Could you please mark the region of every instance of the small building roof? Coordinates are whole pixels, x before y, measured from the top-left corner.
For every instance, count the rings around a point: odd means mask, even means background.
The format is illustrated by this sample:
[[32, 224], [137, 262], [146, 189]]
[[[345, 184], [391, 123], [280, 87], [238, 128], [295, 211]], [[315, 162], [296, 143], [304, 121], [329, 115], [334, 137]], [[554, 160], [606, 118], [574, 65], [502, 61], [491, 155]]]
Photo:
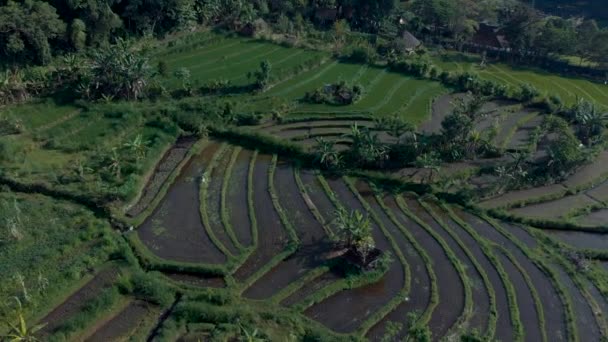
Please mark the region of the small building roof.
[[408, 31], [406, 30], [401, 34], [401, 38], [405, 44], [405, 48], [409, 50], [413, 50], [420, 46], [422, 43], [412, 34]]
[[480, 24], [476, 32], [471, 39], [472, 43], [477, 45], [482, 46], [490, 47], [498, 49], [505, 49], [509, 47], [509, 44], [505, 36], [501, 34], [501, 30], [498, 26], [492, 25], [485, 23], [480, 23]]

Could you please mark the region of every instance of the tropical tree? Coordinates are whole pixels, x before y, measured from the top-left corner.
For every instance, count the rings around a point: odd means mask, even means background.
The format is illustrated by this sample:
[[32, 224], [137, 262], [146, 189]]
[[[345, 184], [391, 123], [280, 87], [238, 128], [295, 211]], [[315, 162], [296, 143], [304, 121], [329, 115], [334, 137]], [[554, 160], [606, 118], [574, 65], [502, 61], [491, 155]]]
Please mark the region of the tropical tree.
[[347, 211], [345, 208], [341, 207], [335, 212], [335, 217], [334, 226], [336, 227], [340, 241], [346, 248], [352, 248], [357, 249], [358, 244], [362, 246], [370, 243], [370, 237], [373, 245], [372, 229], [369, 217], [357, 210]]
[[342, 160], [339, 152], [335, 150], [335, 142], [326, 140], [320, 137], [315, 140], [317, 144], [315, 148], [315, 160], [324, 167], [328, 169], [332, 169], [337, 168], [341, 165]]
[[104, 95], [119, 99], [136, 100], [142, 98], [144, 95], [153, 73], [147, 58], [140, 52], [132, 50], [125, 41], [119, 39], [117, 44], [96, 51], [93, 56], [93, 62], [87, 82], [84, 87], [88, 95], [93, 97], [100, 98]]
[[182, 84], [182, 88], [187, 94], [191, 95], [192, 91], [191, 74], [189, 69], [184, 67], [175, 70], [174, 75], [181, 83]]
[[374, 165], [382, 167], [389, 157], [389, 150], [387, 146], [380, 141], [377, 134], [372, 134], [368, 128], [360, 128], [356, 123], [351, 126], [351, 132], [345, 135], [345, 137], [352, 139], [353, 143], [350, 151], [354, 160], [364, 166]]
[[262, 91], [266, 89], [270, 83], [272, 66], [268, 60], [265, 60], [260, 63], [260, 69], [247, 74], [248, 78], [253, 80], [255, 85], [257, 89]]

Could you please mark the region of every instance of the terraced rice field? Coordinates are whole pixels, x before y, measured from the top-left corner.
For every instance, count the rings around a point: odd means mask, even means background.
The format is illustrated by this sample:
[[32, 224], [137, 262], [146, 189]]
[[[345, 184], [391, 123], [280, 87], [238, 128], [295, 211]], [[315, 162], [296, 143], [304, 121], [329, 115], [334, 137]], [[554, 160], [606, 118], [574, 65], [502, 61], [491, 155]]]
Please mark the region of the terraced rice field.
[[608, 183], [605, 178], [608, 173], [608, 156], [607, 152], [602, 152], [593, 162], [582, 167], [560, 184], [509, 192], [493, 198], [482, 201], [478, 204], [483, 208], [489, 209], [506, 208], [513, 215], [527, 218], [557, 221], [562, 219], [573, 220], [584, 226], [605, 226], [604, 213], [608, 203]]
[[505, 85], [518, 86], [522, 84], [529, 84], [535, 87], [540, 91], [546, 94], [557, 95], [567, 104], [574, 104], [580, 97], [594, 102], [602, 108], [608, 108], [608, 86], [583, 79], [567, 77], [564, 77], [539, 70], [535, 70], [523, 68], [518, 68], [499, 63], [489, 63], [483, 68], [479, 67], [481, 60], [479, 56], [469, 55], [449, 54], [449, 55], [437, 57], [432, 61], [444, 70], [453, 71], [472, 71], [479, 74], [482, 78], [498, 82]]
[[[169, 48], [157, 58], [166, 62], [172, 72], [180, 68], [187, 68], [191, 73], [192, 81], [200, 85], [219, 79], [230, 81], [233, 85], [242, 86], [249, 84], [246, 73], [258, 69], [261, 61], [267, 60], [272, 65], [272, 75], [280, 78], [263, 95], [253, 99], [248, 98], [258, 110], [268, 110], [268, 99], [277, 98], [294, 103], [293, 115], [325, 114], [330, 115], [348, 114], [379, 115], [399, 115], [414, 123], [420, 123], [428, 117], [433, 99], [449, 91], [439, 83], [407, 77], [379, 67], [339, 62], [330, 58], [326, 53], [309, 50], [283, 47], [279, 45], [242, 38], [228, 38], [210, 34], [201, 38], [190, 48], [183, 48], [181, 52], [174, 52]], [[342, 80], [361, 84], [364, 89], [364, 95], [355, 105], [339, 106], [308, 104], [300, 102], [306, 93], [328, 84], [337, 82]], [[287, 77], [290, 71], [311, 61], [315, 62], [308, 70], [304, 69], [291, 77]], [[170, 85], [178, 88], [181, 84], [177, 78], [170, 76]]]
[[[152, 215], [130, 235], [130, 241], [145, 254], [152, 265], [179, 265], [198, 272], [197, 276], [176, 271], [166, 272], [167, 277], [177, 282], [204, 288], [228, 287], [246, 299], [260, 300], [314, 321], [335, 333], [359, 335], [378, 341], [395, 322], [400, 324], [396, 338], [405, 338], [410, 323], [428, 324], [435, 341], [475, 330], [487, 338], [505, 341], [546, 341], [597, 340], [607, 332], [605, 318], [593, 310], [606, 301], [591, 281], [572, 272], [550, 254], [552, 250], [538, 249], [537, 236], [525, 228], [474, 215], [457, 206], [448, 205], [412, 194], [389, 194], [375, 191], [369, 183], [358, 179], [326, 177], [317, 171], [300, 169], [282, 158], [240, 148], [217, 141], [209, 141], [201, 153], [193, 158], [171, 186]], [[376, 246], [392, 256], [388, 271], [378, 279], [369, 283], [352, 283], [331, 265], [335, 228], [332, 223], [335, 210], [340, 207], [359, 210], [370, 216]], [[123, 310], [139, 310], [137, 303], [132, 303]]]

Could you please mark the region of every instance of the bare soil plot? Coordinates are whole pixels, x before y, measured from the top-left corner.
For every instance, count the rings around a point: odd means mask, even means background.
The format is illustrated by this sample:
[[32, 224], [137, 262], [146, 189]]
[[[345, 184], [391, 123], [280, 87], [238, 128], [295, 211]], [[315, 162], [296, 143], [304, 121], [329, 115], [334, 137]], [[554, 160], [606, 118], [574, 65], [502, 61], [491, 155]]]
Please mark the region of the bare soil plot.
[[608, 209], [599, 209], [601, 210], [594, 211], [588, 214], [581, 216], [576, 219], [579, 224], [590, 226], [604, 226], [608, 225]]
[[608, 151], [604, 151], [598, 155], [595, 161], [585, 166], [584, 166], [573, 175], [563, 182], [563, 185], [569, 188], [574, 189], [579, 187], [584, 186], [595, 180], [601, 179], [604, 175], [608, 173]]
[[253, 173], [254, 185], [253, 190], [255, 215], [257, 222], [257, 226], [259, 237], [259, 243], [257, 248], [249, 257], [246, 261], [234, 274], [235, 278], [239, 281], [243, 281], [247, 278], [252, 275], [265, 264], [282, 251], [288, 242], [288, 237], [282, 225], [279, 217], [273, 205], [269, 191], [268, 175], [272, 157], [269, 155], [259, 155], [255, 161]]
[[224, 288], [226, 285], [224, 278], [218, 277], [205, 277], [200, 275], [181, 273], [174, 273], [164, 272], [163, 274], [167, 277], [176, 282], [198, 287]]
[[508, 274], [511, 282], [516, 290], [516, 299], [519, 310], [521, 322], [523, 325], [526, 341], [542, 341], [542, 331], [540, 325], [539, 314], [536, 309], [536, 305], [532, 296], [532, 290], [526, 282], [521, 272], [506, 255], [496, 248], [495, 252], [504, 268]]
[[247, 189], [248, 185], [248, 174], [250, 161], [254, 152], [247, 150], [241, 150], [233, 167], [233, 172], [230, 177], [228, 190], [226, 196], [226, 200], [232, 227], [240, 243], [244, 246], [250, 246], [252, 243], [252, 230], [250, 216], [255, 214], [249, 212], [248, 207]]
[[[458, 208], [454, 208], [455, 213], [464, 221], [469, 223], [477, 232], [485, 238], [506, 248], [514, 257], [528, 275], [536, 288], [542, 304], [545, 317], [545, 328], [549, 341], [564, 341], [567, 337], [567, 330], [565, 321], [566, 315], [563, 304], [551, 279], [542, 271], [511, 241], [499, 232], [487, 222]], [[516, 292], [527, 291], [525, 289], [516, 288]], [[534, 308], [520, 308], [520, 311], [526, 309], [532, 310]]]
[[226, 258], [210, 240], [202, 223], [200, 213], [199, 188], [203, 171], [219, 148], [219, 144], [213, 143], [203, 150], [203, 152], [191, 159], [171, 186], [166, 195], [150, 217], [138, 228], [137, 233], [142, 242], [156, 255], [167, 260], [183, 262], [197, 262], [211, 264], [225, 263]]
[[296, 231], [300, 242], [297, 252], [268, 272], [244, 292], [244, 297], [255, 299], [263, 299], [268, 298], [304, 275], [309, 271], [320, 266], [325, 261], [323, 256], [332, 249], [332, 243], [328, 240], [323, 228], [309, 210], [301, 195], [296, 182], [293, 168], [290, 164], [283, 162], [278, 164], [275, 173], [275, 186], [280, 204]]
[[[432, 218], [427, 214], [417, 215], [426, 222], [438, 233], [444, 238], [461, 262], [463, 263], [468, 280], [471, 287], [473, 304], [473, 313], [467, 324], [468, 329], [476, 329], [483, 332], [487, 327], [490, 310], [490, 299], [488, 290], [484, 283], [481, 275], [469, 257], [460, 245]], [[452, 232], [458, 228], [457, 224], [451, 220], [449, 216], [440, 208], [435, 204], [426, 202], [430, 208], [439, 218]], [[416, 208], [417, 211], [423, 208]]]
[[114, 268], [108, 268], [101, 271], [91, 280], [69, 297], [62, 303], [45, 316], [40, 322], [40, 324], [47, 324], [40, 332], [41, 337], [47, 336], [54, 332], [64, 322], [68, 319], [77, 314], [86, 306], [87, 302], [95, 298], [106, 288], [110, 287], [118, 277], [118, 270]]
[[566, 193], [567, 189], [560, 184], [556, 184], [543, 187], [512, 191], [496, 197], [482, 201], [478, 204], [483, 208], [487, 208], [488, 209], [493, 208], [508, 207], [509, 205], [524, 201], [535, 201], [535, 199], [540, 199], [549, 196], [554, 196], [558, 197]]
[[[377, 283], [354, 289], [342, 291], [309, 308], [304, 312], [307, 316], [320, 322], [329, 328], [337, 332], [352, 332], [368, 317], [390, 301], [400, 291], [404, 284], [404, 270], [398, 261], [394, 261], [385, 277]], [[365, 212], [362, 205], [342, 179], [327, 180], [339, 200], [344, 204], [346, 208], [355, 209]], [[373, 236], [376, 243], [376, 247], [384, 251], [391, 251], [390, 243], [377, 226], [373, 223]]]
[[127, 215], [131, 217], [135, 217], [142, 213], [145, 210], [158, 194], [163, 185], [175, 169], [182, 161], [186, 156], [189, 150], [197, 140], [190, 137], [182, 137], [184, 138], [179, 138], [175, 145], [168, 150], [154, 170], [151, 177], [149, 178], [137, 203], [128, 210]]
[[[205, 209], [209, 219], [210, 227], [209, 227], [222, 245], [233, 255], [238, 255], [239, 251], [230, 238], [222, 221], [221, 216], [221, 193], [225, 174], [233, 152], [233, 148], [227, 148], [219, 161], [213, 169], [209, 178], [204, 180], [207, 182], [206, 197], [206, 205]], [[241, 189], [244, 193], [247, 187], [242, 187]]]
[[543, 219], [559, 219], [568, 215], [568, 213], [590, 206], [597, 205], [600, 203], [584, 194], [567, 196], [557, 200], [534, 204], [510, 210], [512, 214], [525, 217]]
[[592, 308], [577, 286], [563, 268], [555, 264], [551, 266], [557, 273], [558, 278], [564, 286], [572, 302], [578, 335], [580, 341], [600, 341], [602, 334], [595, 318]]
[[555, 238], [562, 242], [575, 248], [586, 249], [596, 249], [603, 250], [608, 249], [608, 234], [597, 234], [579, 231], [550, 230], [543, 230], [543, 232], [554, 238]]
[[128, 337], [138, 326], [153, 309], [148, 303], [142, 301], [136, 300], [130, 303], [126, 308], [97, 330], [88, 338], [84, 341], [91, 342], [96, 342], [117, 341]]
[[496, 307], [498, 315], [496, 326], [495, 338], [504, 341], [510, 341], [513, 337], [513, 330], [512, 323], [509, 311], [509, 302], [504, 282], [501, 278], [493, 262], [485, 253], [480, 246], [479, 242], [461, 226], [450, 220], [449, 223], [454, 232], [469, 249], [486, 273], [495, 293], [496, 303]]
[[387, 198], [386, 204], [393, 212], [402, 225], [406, 227], [426, 252], [433, 261], [433, 266], [437, 279], [439, 298], [439, 302], [432, 314], [428, 324], [434, 336], [441, 337], [454, 325], [463, 311], [464, 307], [464, 286], [457, 271], [452, 264], [439, 243], [423, 228], [404, 214], [399, 208], [394, 198]]

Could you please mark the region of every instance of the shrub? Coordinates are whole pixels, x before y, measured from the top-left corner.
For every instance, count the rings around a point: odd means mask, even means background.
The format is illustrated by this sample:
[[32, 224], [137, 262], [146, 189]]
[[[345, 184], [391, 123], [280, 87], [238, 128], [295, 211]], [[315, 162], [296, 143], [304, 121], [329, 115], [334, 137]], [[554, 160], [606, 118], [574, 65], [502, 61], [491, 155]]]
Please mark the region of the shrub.
[[363, 93], [363, 89], [362, 86], [356, 84], [351, 86], [345, 81], [341, 81], [336, 84], [329, 84], [317, 89], [312, 92], [307, 92], [304, 97], [304, 102], [319, 104], [342, 105], [349, 105], [358, 101], [361, 97]]
[[120, 281], [120, 286], [122, 291], [133, 295], [137, 298], [162, 306], [167, 306], [171, 304], [175, 298], [175, 294], [171, 288], [164, 282], [159, 279], [159, 274], [155, 273], [146, 273], [142, 271], [138, 271], [127, 278], [122, 278]]

